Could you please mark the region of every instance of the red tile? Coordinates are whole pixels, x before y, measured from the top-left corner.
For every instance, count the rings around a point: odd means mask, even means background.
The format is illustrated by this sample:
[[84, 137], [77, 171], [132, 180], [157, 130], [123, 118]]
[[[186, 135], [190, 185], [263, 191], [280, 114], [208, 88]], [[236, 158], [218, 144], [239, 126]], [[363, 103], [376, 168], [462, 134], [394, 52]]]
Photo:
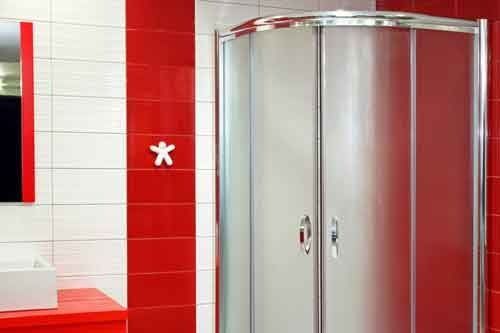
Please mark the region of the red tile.
[[495, 291], [500, 292], [500, 254], [488, 253], [487, 257], [488, 263], [488, 288]]
[[189, 102], [193, 103], [195, 99], [195, 71], [194, 67], [162, 67], [155, 65], [127, 65], [127, 96], [129, 99], [150, 100], [157, 100], [175, 102]]
[[196, 214], [196, 209], [195, 204], [183, 204], [181, 205], [129, 205], [127, 209], [128, 210], [127, 217], [128, 239], [139, 238], [184, 237], [195, 236]]
[[500, 101], [491, 101], [490, 99], [489, 103], [488, 118], [488, 133], [489, 137], [491, 137], [500, 138]]
[[157, 145], [161, 141], [165, 141], [168, 145], [172, 144], [175, 145], [175, 149], [170, 154], [173, 161], [173, 166], [168, 166], [164, 163], [158, 168], [167, 169], [195, 169], [195, 140], [194, 136], [186, 136], [166, 135], [158, 136], [139, 134], [129, 134], [127, 137], [127, 153], [128, 169], [158, 169], [154, 164], [157, 155], [149, 149], [151, 145]]
[[488, 291], [488, 327], [492, 329], [499, 330], [500, 330], [500, 293], [492, 291]]
[[490, 98], [495, 99], [500, 99], [500, 61], [492, 61], [491, 64], [491, 72], [490, 93]]
[[186, 306], [184, 307], [171, 307], [149, 308], [135, 308], [129, 309], [128, 328], [128, 333], [163, 333], [167, 331], [169, 332], [186, 333], [196, 333], [196, 306]]
[[194, 25], [195, 17], [194, 0], [173, 1], [159, 0], [127, 0], [127, 28], [141, 28], [185, 32], [189, 32], [194, 33]]
[[493, 20], [499, 18], [499, 4], [498, 0], [480, 0], [482, 1], [474, 0], [458, 0], [458, 9], [459, 17], [467, 19], [474, 19], [485, 18]]
[[158, 73], [159, 69], [157, 67], [148, 65], [131, 65], [127, 64], [127, 99], [134, 99], [159, 100], [160, 96], [160, 81]]
[[194, 134], [195, 130], [195, 102], [184, 103], [149, 101], [127, 101], [127, 128], [128, 133], [161, 134], [174, 134], [187, 135]]
[[496, 61], [500, 60], [500, 24], [499, 20], [494, 22], [489, 23], [489, 37], [490, 53], [491, 59]]
[[161, 95], [161, 100], [166, 101], [189, 101], [191, 102], [195, 100], [195, 71], [194, 67], [169, 67], [167, 68], [163, 68], [160, 73], [161, 77], [160, 81]]
[[169, 238], [165, 239], [141, 239], [128, 240], [128, 270], [129, 274], [140, 273], [160, 273], [180, 271], [188, 271], [196, 269], [196, 257], [195, 252], [196, 246], [194, 238]]
[[412, 1], [410, 0], [377, 0], [376, 2], [376, 6], [377, 10], [394, 11], [412, 11], [413, 6], [412, 5]]
[[415, 0], [414, 4], [414, 8], [416, 12], [421, 13], [437, 16], [456, 17], [458, 13], [456, 0]]
[[166, 306], [185, 305], [194, 305], [196, 301], [196, 281], [195, 272], [183, 272], [181, 273], [143, 274], [133, 275], [128, 275], [128, 304], [130, 308], [141, 307]]
[[488, 230], [487, 234], [488, 238], [488, 251], [500, 253], [500, 216], [494, 215], [489, 215], [488, 218]]
[[165, 170], [128, 170], [128, 203], [191, 203], [195, 202], [195, 171]]
[[494, 139], [489, 139], [488, 142], [488, 169], [487, 167], [488, 172], [488, 176], [500, 176], [500, 139], [496, 138]]
[[129, 29], [127, 32], [127, 64], [134, 64], [162, 65], [175, 66], [195, 66], [195, 42], [194, 35], [188, 34], [174, 33], [162, 31], [140, 30]]
[[487, 191], [488, 199], [488, 214], [491, 214], [500, 215], [500, 178], [490, 178], [492, 177], [488, 178], [488, 187]]

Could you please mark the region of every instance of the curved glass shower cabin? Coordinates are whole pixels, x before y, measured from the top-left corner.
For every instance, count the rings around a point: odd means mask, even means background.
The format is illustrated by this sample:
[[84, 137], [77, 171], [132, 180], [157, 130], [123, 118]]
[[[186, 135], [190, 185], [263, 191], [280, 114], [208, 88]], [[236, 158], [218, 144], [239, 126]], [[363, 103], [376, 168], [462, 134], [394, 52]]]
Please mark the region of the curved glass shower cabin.
[[400, 13], [337, 11], [257, 19], [218, 34], [218, 107], [219, 111], [217, 329], [219, 333], [484, 333], [485, 153], [487, 45], [485, 20], [476, 22]]

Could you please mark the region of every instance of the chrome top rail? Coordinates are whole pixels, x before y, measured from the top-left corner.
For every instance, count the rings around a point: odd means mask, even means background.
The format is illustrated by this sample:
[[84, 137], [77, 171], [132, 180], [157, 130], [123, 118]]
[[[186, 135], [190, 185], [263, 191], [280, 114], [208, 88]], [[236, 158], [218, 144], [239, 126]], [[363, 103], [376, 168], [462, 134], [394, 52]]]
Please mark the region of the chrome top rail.
[[310, 26], [357, 26], [380, 27], [407, 28], [437, 30], [475, 34], [479, 33], [479, 26], [477, 21], [471, 21], [400, 12], [374, 11], [355, 11], [335, 10], [337, 11], [313, 12], [295, 14], [264, 17], [254, 19], [237, 26], [227, 29], [218, 30], [220, 36], [223, 41], [239, 37], [250, 33], [285, 28], [290, 28]]

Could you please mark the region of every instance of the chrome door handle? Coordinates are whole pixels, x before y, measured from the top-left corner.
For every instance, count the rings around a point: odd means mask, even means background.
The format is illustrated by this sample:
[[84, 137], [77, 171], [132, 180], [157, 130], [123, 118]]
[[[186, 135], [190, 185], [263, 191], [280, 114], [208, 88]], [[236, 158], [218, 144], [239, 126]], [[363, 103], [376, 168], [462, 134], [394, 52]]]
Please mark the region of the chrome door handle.
[[330, 230], [331, 250], [331, 256], [334, 258], [338, 258], [340, 254], [339, 247], [339, 221], [338, 219], [334, 217], [331, 221]]
[[311, 248], [312, 240], [312, 224], [310, 218], [306, 215], [301, 218], [299, 228], [299, 238], [300, 246], [303, 252], [307, 255], [309, 254]]

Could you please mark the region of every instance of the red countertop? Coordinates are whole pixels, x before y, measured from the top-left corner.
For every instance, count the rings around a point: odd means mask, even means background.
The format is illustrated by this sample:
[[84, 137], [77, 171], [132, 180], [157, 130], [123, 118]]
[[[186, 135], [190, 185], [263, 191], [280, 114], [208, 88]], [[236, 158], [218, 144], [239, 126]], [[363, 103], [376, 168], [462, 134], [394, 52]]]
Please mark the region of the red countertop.
[[6, 312], [0, 312], [0, 332], [44, 332], [44, 330], [53, 332], [57, 331], [57, 326], [64, 327], [67, 331], [78, 332], [78, 327], [98, 327], [100, 324], [114, 327], [111, 332], [118, 332], [125, 331], [127, 316], [127, 310], [97, 289], [71, 289], [58, 291], [58, 308], [49, 310], [24, 311]]

